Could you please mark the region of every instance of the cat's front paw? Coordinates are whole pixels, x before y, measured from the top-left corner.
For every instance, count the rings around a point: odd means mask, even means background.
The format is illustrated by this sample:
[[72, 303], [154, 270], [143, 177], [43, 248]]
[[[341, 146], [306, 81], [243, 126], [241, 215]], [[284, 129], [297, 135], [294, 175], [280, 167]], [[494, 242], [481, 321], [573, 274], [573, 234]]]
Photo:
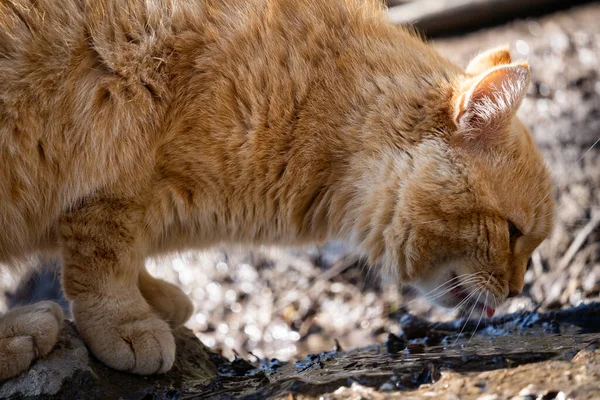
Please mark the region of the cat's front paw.
[[50, 353], [58, 340], [62, 326], [64, 317], [61, 307], [53, 302], [45, 301], [26, 306], [15, 308], [0, 318], [0, 382], [18, 375], [27, 370], [33, 361]]
[[74, 300], [73, 311], [77, 326], [90, 350], [97, 358], [109, 367], [119, 370], [144, 375], [167, 372], [173, 365], [175, 357], [175, 341], [168, 324], [150, 310], [146, 303], [140, 304], [141, 299], [132, 304], [130, 299], [118, 299], [103, 298], [96, 302]]

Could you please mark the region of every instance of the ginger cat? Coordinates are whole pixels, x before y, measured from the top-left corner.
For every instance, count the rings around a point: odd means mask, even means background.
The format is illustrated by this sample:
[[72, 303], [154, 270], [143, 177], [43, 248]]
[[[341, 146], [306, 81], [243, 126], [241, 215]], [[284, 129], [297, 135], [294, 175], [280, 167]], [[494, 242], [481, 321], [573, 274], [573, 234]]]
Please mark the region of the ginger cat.
[[[376, 0], [249, 0], [243, 1], [203, 0], [0, 0], [0, 219], [5, 230], [0, 234], [0, 261], [14, 264], [32, 252], [59, 252], [63, 265], [63, 288], [72, 305], [75, 322], [92, 353], [110, 367], [139, 374], [162, 373], [172, 368], [176, 348], [170, 329], [186, 322], [193, 305], [177, 287], [151, 277], [144, 267], [144, 258], [161, 252], [227, 243], [299, 244], [341, 239], [405, 282], [427, 291], [442, 284], [457, 284], [437, 302], [452, 307], [477, 293], [477, 308], [491, 315], [496, 304], [521, 291], [528, 256], [551, 231], [553, 220], [552, 187], [546, 167], [526, 128], [514, 117], [531, 79], [527, 64], [512, 63], [507, 49], [496, 49], [476, 57], [465, 70], [447, 61], [415, 34], [390, 24]], [[10, 311], [0, 321], [0, 381], [25, 371], [33, 360], [50, 352], [59, 334], [63, 316], [57, 304], [45, 302]]]

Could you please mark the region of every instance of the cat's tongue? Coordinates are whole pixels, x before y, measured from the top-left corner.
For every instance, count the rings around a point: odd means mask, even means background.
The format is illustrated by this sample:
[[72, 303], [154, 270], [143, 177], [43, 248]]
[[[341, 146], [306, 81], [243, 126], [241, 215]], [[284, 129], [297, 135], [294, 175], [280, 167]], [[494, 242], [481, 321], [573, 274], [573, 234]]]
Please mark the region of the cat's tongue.
[[484, 306], [484, 309], [486, 313], [487, 317], [487, 318], [491, 318], [494, 314], [495, 313], [495, 309], [487, 306]]

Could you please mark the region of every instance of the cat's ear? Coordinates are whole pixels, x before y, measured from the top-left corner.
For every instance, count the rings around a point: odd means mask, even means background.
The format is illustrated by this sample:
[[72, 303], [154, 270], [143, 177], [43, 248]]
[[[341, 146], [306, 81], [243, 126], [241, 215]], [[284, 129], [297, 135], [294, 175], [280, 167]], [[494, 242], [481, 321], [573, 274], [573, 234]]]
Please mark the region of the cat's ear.
[[508, 45], [500, 47], [493, 48], [478, 55], [471, 60], [466, 70], [467, 73], [471, 75], [479, 75], [497, 66], [511, 64], [512, 62]]
[[529, 66], [524, 63], [498, 66], [465, 83], [459, 90], [454, 105], [454, 120], [462, 132], [477, 137], [492, 135], [508, 125], [517, 111], [530, 83], [530, 73]]

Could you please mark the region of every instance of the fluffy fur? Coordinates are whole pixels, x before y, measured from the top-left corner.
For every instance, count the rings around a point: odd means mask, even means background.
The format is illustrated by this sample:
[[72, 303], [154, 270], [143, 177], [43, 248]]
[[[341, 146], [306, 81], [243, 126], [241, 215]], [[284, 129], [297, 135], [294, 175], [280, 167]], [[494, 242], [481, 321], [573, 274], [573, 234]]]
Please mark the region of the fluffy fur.
[[[63, 261], [63, 289], [72, 303], [76, 324], [93, 353], [112, 368], [143, 374], [168, 371], [173, 362], [175, 345], [169, 328], [184, 323], [191, 313], [191, 304], [178, 288], [151, 277], [144, 269], [145, 256], [190, 247], [206, 247], [220, 242], [290, 244], [343, 240], [406, 283], [414, 283], [424, 291], [464, 275], [461, 292], [473, 289], [487, 296], [480, 306], [489, 308], [522, 289], [525, 266], [531, 251], [550, 233], [553, 211], [550, 182], [543, 162], [526, 129], [514, 116], [529, 82], [528, 66], [512, 63], [506, 50], [498, 49], [478, 57], [466, 71], [443, 58], [413, 33], [390, 24], [376, 1], [334, 0], [250, 0], [241, 2], [216, 0], [0, 0], [0, 218], [6, 230], [0, 236], [0, 259], [7, 263], [39, 251], [59, 251]], [[18, 330], [3, 330], [0, 323], [0, 379], [19, 374], [36, 357], [36, 350], [20, 352], [20, 363], [3, 362], [14, 337], [31, 336], [30, 347], [55, 340], [54, 330], [23, 326]], [[462, 297], [454, 293], [440, 298], [440, 304], [455, 305]], [[510, 237], [508, 220], [521, 232]], [[45, 318], [51, 328], [59, 318]]]

